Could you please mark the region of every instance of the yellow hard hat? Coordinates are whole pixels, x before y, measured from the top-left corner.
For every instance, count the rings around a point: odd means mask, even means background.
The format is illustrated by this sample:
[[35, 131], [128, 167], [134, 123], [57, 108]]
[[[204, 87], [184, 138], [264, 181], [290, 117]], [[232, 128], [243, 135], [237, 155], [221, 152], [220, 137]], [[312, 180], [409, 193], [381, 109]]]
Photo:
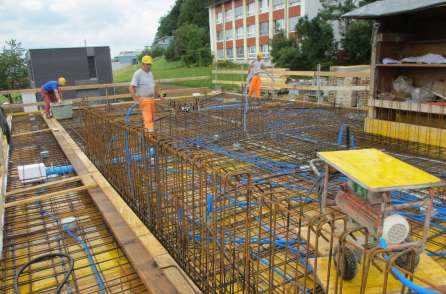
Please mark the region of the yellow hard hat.
[[257, 55], [258, 58], [263, 59], [264, 57], [264, 53], [263, 52], [259, 52]]
[[59, 77], [58, 82], [59, 85], [61, 86], [65, 86], [66, 84], [66, 79], [63, 77]]
[[142, 62], [144, 64], [150, 64], [150, 66], [153, 62], [153, 58], [150, 56], [149, 55], [145, 55], [144, 57], [143, 55]]

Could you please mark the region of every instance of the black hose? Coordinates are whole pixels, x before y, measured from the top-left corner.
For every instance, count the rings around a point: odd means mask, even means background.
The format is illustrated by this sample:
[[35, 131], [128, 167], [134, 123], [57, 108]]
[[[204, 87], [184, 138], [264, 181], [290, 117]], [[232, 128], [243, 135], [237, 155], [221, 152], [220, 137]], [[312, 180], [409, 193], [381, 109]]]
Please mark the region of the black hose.
[[36, 258], [32, 260], [20, 267], [14, 278], [14, 289], [16, 294], [20, 294], [19, 287], [18, 285], [20, 276], [24, 271], [26, 268], [35, 263], [38, 263], [47, 260], [59, 257], [60, 258], [65, 258], [69, 260], [70, 267], [68, 271], [65, 275], [63, 280], [58, 286], [56, 290], [57, 294], [61, 293], [63, 286], [67, 283], [70, 276], [74, 270], [74, 259], [70, 256], [68, 254], [60, 253], [51, 253], [49, 254], [43, 255]]

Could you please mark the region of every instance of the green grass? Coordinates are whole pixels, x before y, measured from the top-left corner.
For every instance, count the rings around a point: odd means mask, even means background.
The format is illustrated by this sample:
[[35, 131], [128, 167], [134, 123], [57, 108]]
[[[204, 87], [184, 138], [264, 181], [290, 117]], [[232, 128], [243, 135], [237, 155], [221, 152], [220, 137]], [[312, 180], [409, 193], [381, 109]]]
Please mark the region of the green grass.
[[[204, 76], [208, 76], [209, 80], [189, 81], [174, 83], [173, 85], [179, 86], [190, 87], [211, 87], [211, 80], [210, 82], [212, 67], [188, 67], [183, 63], [179, 61], [175, 62], [169, 62], [164, 59], [166, 58], [157, 58], [153, 64], [152, 69], [155, 79], [167, 79]], [[133, 65], [116, 71], [114, 73], [114, 82], [128, 82], [131, 80], [133, 73], [141, 66], [137, 65]]]

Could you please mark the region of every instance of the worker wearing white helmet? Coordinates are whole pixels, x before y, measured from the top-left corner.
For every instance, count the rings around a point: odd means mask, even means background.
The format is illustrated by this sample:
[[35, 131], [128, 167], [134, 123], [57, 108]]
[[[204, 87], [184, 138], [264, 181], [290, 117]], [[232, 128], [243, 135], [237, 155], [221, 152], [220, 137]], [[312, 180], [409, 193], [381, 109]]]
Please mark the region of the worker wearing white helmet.
[[248, 72], [248, 80], [249, 90], [248, 95], [249, 97], [253, 97], [260, 98], [261, 94], [261, 83], [260, 74], [264, 66], [263, 64], [264, 54], [260, 51], [257, 56], [257, 59], [252, 62], [249, 67]]
[[66, 84], [66, 79], [63, 77], [59, 77], [58, 81], [53, 80], [47, 82], [41, 86], [40, 92], [43, 98], [45, 104], [45, 108], [44, 110], [47, 118], [52, 118], [51, 103], [60, 103], [61, 101], [62, 94], [61, 87], [65, 86]]
[[141, 68], [136, 71], [133, 76], [132, 80], [130, 84], [129, 90], [132, 97], [140, 106], [143, 117], [145, 129], [150, 132], [154, 132], [154, 129], [155, 98], [159, 96], [159, 91], [152, 73], [151, 68], [153, 61], [152, 56], [145, 55], [141, 61]]

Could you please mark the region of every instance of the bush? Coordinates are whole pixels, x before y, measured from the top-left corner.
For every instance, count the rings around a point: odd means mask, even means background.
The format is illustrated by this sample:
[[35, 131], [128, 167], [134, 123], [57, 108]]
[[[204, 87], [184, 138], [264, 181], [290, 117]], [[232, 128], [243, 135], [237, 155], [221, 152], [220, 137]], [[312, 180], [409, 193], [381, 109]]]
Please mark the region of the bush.
[[173, 41], [166, 50], [165, 49], [164, 55], [167, 61], [174, 61], [178, 60], [178, 58], [175, 49], [175, 41]]
[[240, 69], [240, 64], [237, 64], [229, 60], [220, 60], [215, 63], [215, 66], [221, 69]]

